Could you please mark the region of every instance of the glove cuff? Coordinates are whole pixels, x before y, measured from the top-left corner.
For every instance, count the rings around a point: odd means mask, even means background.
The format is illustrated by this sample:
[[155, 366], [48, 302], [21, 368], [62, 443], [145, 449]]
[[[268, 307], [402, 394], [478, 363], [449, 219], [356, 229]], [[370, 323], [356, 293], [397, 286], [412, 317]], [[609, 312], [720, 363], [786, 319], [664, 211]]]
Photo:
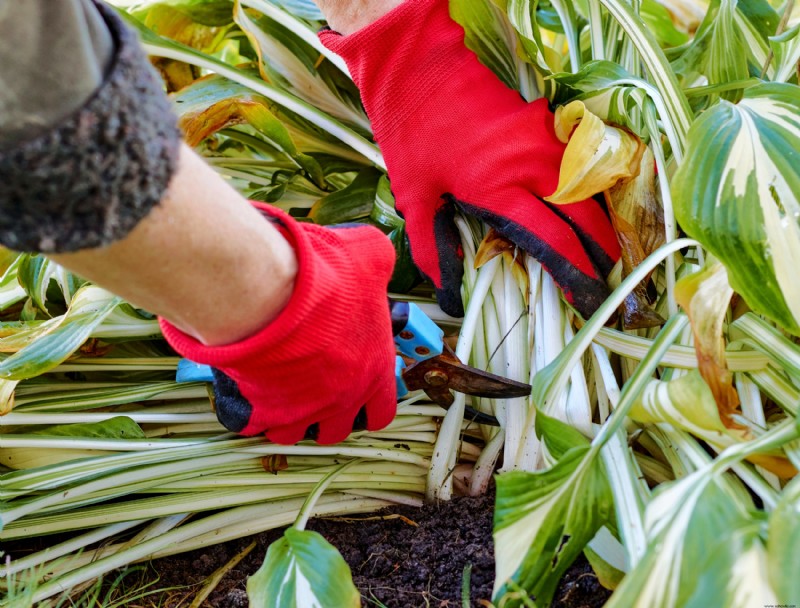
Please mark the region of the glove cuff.
[[57, 253], [102, 246], [125, 237], [162, 198], [176, 166], [181, 136], [160, 78], [152, 68], [135, 35], [111, 8], [97, 1], [96, 5], [116, 42], [116, 53], [105, 82], [80, 109], [45, 133], [0, 150], [0, 243], [15, 250]]
[[359, 90], [377, 139], [388, 137], [398, 127], [443, 84], [468, 60], [477, 61], [474, 54], [464, 46], [464, 29], [450, 17], [448, 0], [407, 0], [374, 22], [345, 37], [329, 29], [320, 32], [319, 37], [322, 43], [345, 60]]

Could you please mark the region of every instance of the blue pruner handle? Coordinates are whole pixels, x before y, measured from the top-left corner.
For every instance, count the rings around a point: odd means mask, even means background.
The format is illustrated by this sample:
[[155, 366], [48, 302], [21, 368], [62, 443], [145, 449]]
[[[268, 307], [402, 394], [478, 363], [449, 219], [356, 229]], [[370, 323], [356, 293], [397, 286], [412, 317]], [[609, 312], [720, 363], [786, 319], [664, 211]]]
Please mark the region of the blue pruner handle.
[[[195, 382], [213, 382], [213, 375], [210, 366], [196, 363], [186, 359], [181, 359], [178, 364], [176, 375], [176, 381], [180, 383]], [[401, 356], [397, 356], [395, 366], [395, 374], [398, 399], [407, 395], [409, 391], [402, 377], [402, 372], [407, 367]]]
[[395, 374], [397, 390], [397, 398], [400, 399], [406, 396], [409, 392], [409, 391], [403, 379], [402, 372], [407, 367], [402, 357], [398, 356], [396, 357]]
[[193, 382], [213, 382], [213, 374], [210, 366], [196, 363], [187, 359], [181, 359], [178, 364], [176, 374], [176, 381], [180, 383]]
[[443, 331], [416, 305], [411, 303], [389, 300], [395, 345], [399, 352], [407, 357], [420, 361], [440, 355], [443, 349]]

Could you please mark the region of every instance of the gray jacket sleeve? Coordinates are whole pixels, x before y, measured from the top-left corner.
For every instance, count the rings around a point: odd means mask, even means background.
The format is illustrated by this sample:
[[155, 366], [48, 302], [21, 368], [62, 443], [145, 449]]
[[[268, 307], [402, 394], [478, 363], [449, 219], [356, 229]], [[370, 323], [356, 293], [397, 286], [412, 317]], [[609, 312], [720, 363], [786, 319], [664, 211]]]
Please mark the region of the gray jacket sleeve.
[[152, 67], [136, 36], [114, 9], [97, 0], [0, 0], [0, 244], [15, 250], [50, 253], [100, 247], [125, 237], [162, 199], [177, 164], [180, 136], [170, 102], [164, 92], [162, 80]]
[[90, 95], [101, 85], [113, 58], [114, 43], [109, 30], [95, 6], [88, 0], [0, 0], [0, 146], [31, 136], [56, 123], [83, 105]]

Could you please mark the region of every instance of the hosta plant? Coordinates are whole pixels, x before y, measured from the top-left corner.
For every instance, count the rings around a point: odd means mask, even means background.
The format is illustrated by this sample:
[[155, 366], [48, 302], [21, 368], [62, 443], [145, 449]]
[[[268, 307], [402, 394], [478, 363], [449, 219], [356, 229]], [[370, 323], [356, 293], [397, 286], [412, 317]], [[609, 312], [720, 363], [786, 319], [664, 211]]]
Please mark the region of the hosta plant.
[[[500, 430], [464, 422], [464, 395], [446, 413], [414, 396], [386, 432], [357, 435], [332, 449], [306, 445], [287, 448], [224, 435], [210, 412], [204, 386], [178, 386], [171, 380], [175, 360], [159, 340], [153, 318], [36, 256], [4, 255], [0, 305], [4, 312], [0, 456], [3, 472], [0, 540], [72, 531], [75, 536], [3, 567], [3, 573], [36, 587], [36, 602], [127, 564], [291, 523], [312, 488], [325, 489], [314, 513], [350, 512], [486, 491], [497, 472], [495, 605], [548, 606], [560, 577], [581, 552], [588, 557], [616, 606], [748, 606], [797, 602], [795, 542], [800, 534], [800, 425], [800, 295], [794, 275], [800, 259], [800, 12], [792, 0], [538, 0], [450, 0], [451, 15], [465, 27], [466, 42], [501, 79], [528, 99], [546, 96], [555, 108], [555, 130], [568, 145], [557, 190], [547, 199], [553, 206], [597, 195], [605, 201], [624, 253], [609, 281], [617, 289], [592, 319], [582, 319], [565, 302], [541, 265], [471, 218], [457, 219], [465, 256], [464, 320], [438, 315], [430, 291], [414, 271], [381, 156], [347, 68], [315, 38], [323, 19], [310, 0], [171, 0], [130, 3], [125, 12], [163, 75], [188, 141], [248, 197], [270, 202], [317, 223], [370, 222], [387, 232], [399, 253], [392, 295], [421, 302], [449, 330], [458, 330], [457, 354], [472, 365], [533, 384], [531, 398], [472, 402], [501, 420]], [[283, 584], [281, 597], [324, 594], [353, 601], [350, 583], [322, 591], [304, 560], [317, 560], [317, 570], [343, 572], [336, 557], [293, 529], [249, 585], [255, 599]], [[328, 477], [345, 460], [355, 464]]]

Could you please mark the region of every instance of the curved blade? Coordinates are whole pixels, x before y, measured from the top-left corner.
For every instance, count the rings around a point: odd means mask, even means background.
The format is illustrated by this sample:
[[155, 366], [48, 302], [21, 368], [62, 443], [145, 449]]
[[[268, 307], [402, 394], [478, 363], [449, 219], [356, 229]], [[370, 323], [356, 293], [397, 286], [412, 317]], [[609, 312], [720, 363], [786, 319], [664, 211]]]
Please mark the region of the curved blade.
[[465, 365], [453, 357], [444, 354], [437, 357], [416, 363], [406, 368], [403, 372], [403, 378], [409, 390], [425, 389], [448, 389], [479, 397], [494, 398], [510, 398], [528, 396], [532, 390], [530, 385], [509, 379]]

